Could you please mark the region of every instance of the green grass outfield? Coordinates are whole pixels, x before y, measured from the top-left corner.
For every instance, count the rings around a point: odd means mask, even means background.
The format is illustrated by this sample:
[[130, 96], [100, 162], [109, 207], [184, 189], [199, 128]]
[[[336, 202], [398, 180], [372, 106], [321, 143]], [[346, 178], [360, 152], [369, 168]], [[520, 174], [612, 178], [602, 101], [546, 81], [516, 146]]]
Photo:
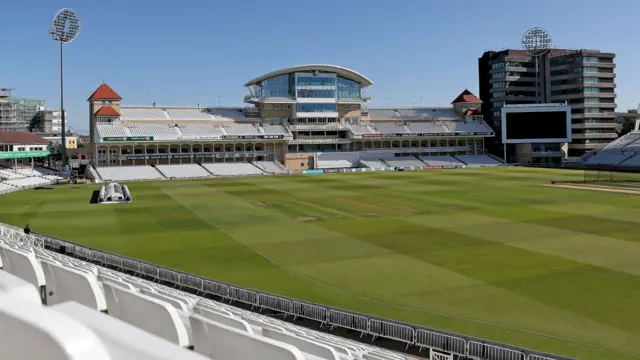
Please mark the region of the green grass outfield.
[[376, 173], [266, 177], [173, 182], [128, 183], [135, 202], [121, 205], [89, 205], [89, 200], [96, 185], [60, 187], [53, 190], [29, 190], [0, 197], [0, 221], [20, 226], [30, 222], [32, 230], [227, 282], [320, 303], [583, 359], [638, 359], [634, 356], [592, 348], [588, 344], [640, 355], [640, 196], [591, 191], [543, 187], [551, 180], [583, 180], [583, 172], [513, 168], [493, 168], [391, 173]]

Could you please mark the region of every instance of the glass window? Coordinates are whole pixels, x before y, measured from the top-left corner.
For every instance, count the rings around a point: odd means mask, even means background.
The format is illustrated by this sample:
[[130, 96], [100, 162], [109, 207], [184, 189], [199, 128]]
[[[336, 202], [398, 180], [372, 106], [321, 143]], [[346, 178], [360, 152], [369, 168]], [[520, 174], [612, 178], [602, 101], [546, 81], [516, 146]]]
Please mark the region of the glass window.
[[491, 76], [491, 78], [495, 79], [496, 78], [501, 78], [505, 77], [505, 73], [504, 72], [501, 72], [497, 73], [493, 73]]
[[492, 84], [492, 88], [505, 88], [505, 82], [497, 82]]
[[585, 98], [584, 101], [586, 103], [600, 103], [600, 98]]
[[594, 63], [598, 62], [598, 58], [596, 57], [588, 56], [590, 57], [583, 57], [582, 60], [584, 62], [590, 62]]
[[583, 80], [584, 83], [599, 83], [600, 81], [600, 79], [596, 77], [584, 77]]
[[340, 77], [337, 78], [338, 98], [350, 98], [357, 99], [361, 98], [361, 88], [360, 84], [354, 81]]
[[587, 87], [585, 87], [584, 90], [585, 93], [595, 93], [599, 92], [599, 88]]
[[290, 110], [291, 108], [291, 104], [285, 104], [284, 107], [286, 110]]
[[336, 94], [335, 90], [326, 90], [312, 89], [304, 88], [304, 85], [302, 88], [298, 87], [297, 92], [297, 97], [300, 98], [335, 98], [335, 94]]
[[600, 113], [602, 112], [600, 108], [585, 108], [584, 111], [584, 113]]
[[500, 69], [505, 67], [505, 63], [497, 63], [492, 65], [492, 69]]
[[337, 105], [335, 104], [310, 103], [300, 103], [298, 104], [297, 105], [297, 111], [300, 112], [336, 112], [337, 110]]
[[273, 110], [279, 110], [279, 105], [277, 104], [273, 104]]
[[277, 76], [267, 79], [263, 80], [260, 85], [262, 94], [262, 96], [266, 98], [273, 97], [290, 97], [293, 95], [292, 88], [290, 85], [290, 77], [289, 73], [284, 75]]
[[598, 68], [596, 67], [584, 67], [583, 70], [584, 73], [596, 73], [598, 72]]

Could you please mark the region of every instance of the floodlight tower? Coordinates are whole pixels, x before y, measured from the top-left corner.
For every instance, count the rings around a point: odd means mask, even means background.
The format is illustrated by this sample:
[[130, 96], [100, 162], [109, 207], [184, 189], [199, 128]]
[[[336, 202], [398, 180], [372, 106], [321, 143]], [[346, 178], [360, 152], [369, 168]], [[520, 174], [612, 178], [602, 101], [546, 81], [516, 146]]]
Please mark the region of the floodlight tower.
[[63, 58], [63, 45], [74, 40], [78, 33], [80, 28], [79, 20], [77, 15], [73, 9], [63, 8], [55, 15], [50, 33], [55, 41], [60, 42], [60, 94], [61, 98], [60, 102], [61, 112], [61, 158], [62, 170], [66, 173], [66, 126], [64, 104]]
[[539, 27], [535, 27], [526, 31], [523, 36], [521, 42], [523, 50], [533, 57], [535, 58], [536, 98], [536, 103], [540, 103], [539, 78], [539, 57], [550, 51], [551, 41], [551, 36], [547, 30]]

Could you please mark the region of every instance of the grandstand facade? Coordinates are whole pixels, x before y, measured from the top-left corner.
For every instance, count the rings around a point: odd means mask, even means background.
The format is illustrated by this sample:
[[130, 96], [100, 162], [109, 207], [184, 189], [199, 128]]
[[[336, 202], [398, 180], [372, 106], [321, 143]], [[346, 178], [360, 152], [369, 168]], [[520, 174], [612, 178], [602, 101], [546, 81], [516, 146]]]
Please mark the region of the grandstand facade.
[[421, 157], [484, 154], [484, 138], [493, 137], [493, 131], [484, 121], [480, 111], [481, 101], [466, 89], [447, 107], [409, 108], [368, 108], [372, 99], [365, 95], [366, 89], [374, 83], [365, 76], [347, 68], [331, 65], [305, 65], [281, 69], [258, 77], [244, 84], [250, 94], [244, 97], [245, 107], [121, 106], [122, 98], [106, 84], [102, 84], [88, 99], [90, 113], [92, 162], [95, 167], [115, 166], [260, 162], [276, 163], [290, 170], [316, 169], [318, 154], [342, 154], [356, 161], [349, 161], [340, 166], [339, 155], [336, 167], [361, 167], [360, 160], [376, 160], [381, 157], [408, 159], [426, 166]]

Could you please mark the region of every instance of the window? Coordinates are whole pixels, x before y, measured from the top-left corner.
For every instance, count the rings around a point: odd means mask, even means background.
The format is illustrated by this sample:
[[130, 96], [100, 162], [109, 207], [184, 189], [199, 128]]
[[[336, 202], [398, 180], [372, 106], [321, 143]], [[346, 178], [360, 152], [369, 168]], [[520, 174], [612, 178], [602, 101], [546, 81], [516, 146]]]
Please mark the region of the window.
[[505, 67], [505, 63], [497, 63], [492, 65], [492, 69], [500, 69]]
[[273, 104], [273, 110], [279, 110], [279, 104]]
[[583, 62], [587, 62], [596, 63], [598, 62], [598, 58], [597, 57], [589, 56], [587, 57], [583, 57], [582, 60]]
[[505, 88], [506, 86], [505, 82], [497, 82], [492, 84], [492, 88]]
[[584, 101], [586, 103], [600, 103], [600, 98], [585, 98]]
[[585, 108], [584, 111], [584, 113], [600, 113], [602, 112], [600, 108]]
[[335, 104], [311, 103], [300, 103], [298, 104], [297, 105], [297, 111], [300, 112], [336, 112], [337, 110], [337, 105]]
[[599, 83], [600, 81], [600, 79], [596, 77], [584, 77], [583, 80], [584, 83]]
[[284, 107], [286, 110], [290, 110], [291, 108], [291, 104], [285, 104]]
[[584, 90], [585, 93], [597, 93], [599, 92], [599, 88], [587, 87], [585, 87]]
[[504, 78], [505, 76], [505, 72], [498, 72], [500, 73], [495, 73], [491, 74], [491, 78], [493, 79], [500, 78]]
[[506, 92], [502, 91], [498, 91], [500, 92], [494, 92], [493, 95], [494, 98], [504, 97], [506, 94]]
[[584, 73], [596, 73], [598, 72], [598, 68], [596, 67], [584, 67], [583, 70]]
[[351, 110], [351, 105], [346, 105], [344, 106], [345, 110], [349, 111], [347, 110]]

